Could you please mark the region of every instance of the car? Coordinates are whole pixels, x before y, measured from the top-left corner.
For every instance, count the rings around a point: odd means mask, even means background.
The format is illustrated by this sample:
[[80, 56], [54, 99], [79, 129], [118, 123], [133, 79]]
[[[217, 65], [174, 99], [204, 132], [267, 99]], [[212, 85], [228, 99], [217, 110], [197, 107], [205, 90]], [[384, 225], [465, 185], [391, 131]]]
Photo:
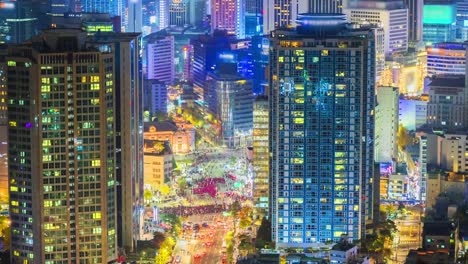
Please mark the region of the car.
[[206, 246], [211, 246], [212, 244], [212, 242], [206, 242]]
[[197, 259], [201, 258], [201, 255], [200, 254], [196, 254], [195, 253], [194, 258]]
[[213, 231], [212, 233], [211, 231], [209, 234], [210, 237], [213, 237], [214, 235]]
[[205, 228], [209, 226], [207, 223], [203, 223], [202, 226], [203, 227]]
[[181, 257], [179, 256], [177, 256], [175, 260], [175, 263], [181, 263]]

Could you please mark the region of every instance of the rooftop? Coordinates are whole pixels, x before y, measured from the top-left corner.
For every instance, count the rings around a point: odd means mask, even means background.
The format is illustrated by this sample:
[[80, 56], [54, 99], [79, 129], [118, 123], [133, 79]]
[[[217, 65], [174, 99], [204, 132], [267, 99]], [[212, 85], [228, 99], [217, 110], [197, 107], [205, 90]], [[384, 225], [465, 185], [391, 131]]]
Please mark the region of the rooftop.
[[431, 87], [449, 87], [464, 88], [465, 86], [465, 76], [463, 75], [441, 75], [443, 76], [434, 77], [429, 85]]

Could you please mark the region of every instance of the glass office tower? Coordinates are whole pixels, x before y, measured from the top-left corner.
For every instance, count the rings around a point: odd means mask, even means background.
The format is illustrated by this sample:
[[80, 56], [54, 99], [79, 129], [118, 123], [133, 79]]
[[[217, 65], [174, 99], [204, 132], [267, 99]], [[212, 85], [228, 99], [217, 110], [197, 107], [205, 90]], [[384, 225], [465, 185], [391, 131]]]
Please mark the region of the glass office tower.
[[304, 14], [298, 16], [296, 30], [276, 30], [271, 35], [270, 64], [270, 148], [271, 154], [270, 177], [270, 201], [273, 238], [278, 248], [287, 247], [318, 247], [328, 241], [338, 241], [342, 235], [347, 235], [350, 240], [360, 239], [364, 234], [366, 225], [372, 221], [372, 189], [373, 155], [375, 55], [375, 34], [373, 29], [352, 27], [346, 23], [346, 16], [339, 14]]
[[27, 43], [10, 48], [7, 58], [8, 81], [8, 142], [11, 230], [11, 263], [107, 263], [117, 259], [116, 192], [115, 164], [114, 59], [113, 44], [94, 44], [86, 41], [86, 33], [79, 30], [46, 30], [43, 34]]

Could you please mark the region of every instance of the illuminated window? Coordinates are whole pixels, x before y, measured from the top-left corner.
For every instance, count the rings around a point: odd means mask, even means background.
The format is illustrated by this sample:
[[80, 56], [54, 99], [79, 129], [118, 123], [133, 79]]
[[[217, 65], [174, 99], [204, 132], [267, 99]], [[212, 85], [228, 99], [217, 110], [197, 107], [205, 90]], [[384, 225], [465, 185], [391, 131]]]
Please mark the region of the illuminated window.
[[321, 52], [321, 56], [328, 56], [329, 55], [329, 51], [327, 50], [322, 50]]
[[42, 85], [41, 88], [41, 92], [46, 93], [46, 92], [50, 92], [50, 85]]
[[91, 84], [90, 89], [93, 90], [99, 90], [100, 89], [100, 85], [97, 83], [93, 83], [95, 84]]
[[16, 61], [8, 61], [7, 64], [8, 66], [12, 66], [12, 67], [16, 66]]
[[92, 162], [92, 166], [94, 167], [98, 167], [102, 164], [100, 164], [100, 160], [93, 160]]
[[48, 78], [41, 78], [42, 85], [43, 84], [50, 84], [50, 79]]
[[11, 205], [14, 206], [19, 206], [19, 202], [17, 201], [11, 201]]
[[99, 82], [100, 79], [99, 76], [90, 76], [90, 82]]
[[17, 125], [16, 121], [9, 121], [9, 125], [12, 127], [16, 127]]
[[304, 124], [304, 118], [294, 118], [294, 123], [297, 124]]
[[93, 213], [93, 219], [101, 219], [101, 213], [99, 212], [95, 212], [97, 213]]
[[18, 190], [18, 187], [16, 186], [10, 186], [10, 191], [15, 192], [19, 191]]
[[51, 146], [51, 141], [49, 140], [43, 140], [42, 146]]

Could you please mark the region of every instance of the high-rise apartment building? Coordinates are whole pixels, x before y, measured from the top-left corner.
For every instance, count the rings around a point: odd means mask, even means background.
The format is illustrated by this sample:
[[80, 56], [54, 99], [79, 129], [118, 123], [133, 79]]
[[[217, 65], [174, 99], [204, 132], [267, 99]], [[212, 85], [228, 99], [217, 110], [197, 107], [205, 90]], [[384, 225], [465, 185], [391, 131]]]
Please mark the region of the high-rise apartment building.
[[7, 94], [7, 68], [5, 57], [7, 54], [7, 46], [5, 45], [0, 45], [0, 127], [3, 127], [7, 125], [8, 118], [7, 117], [7, 103], [8, 99]]
[[406, 51], [408, 47], [408, 11], [402, 0], [382, 1], [363, 1], [353, 0], [343, 7], [343, 13], [347, 14], [349, 22], [361, 24], [373, 24], [382, 27], [384, 30], [384, 46], [385, 54], [389, 55], [397, 51]]
[[326, 13], [342, 13], [343, 4], [343, 0], [309, 0], [309, 12], [313, 14]]
[[237, 16], [237, 12], [239, 12], [237, 4], [238, 0], [211, 0], [211, 23], [212, 31], [217, 30], [223, 30], [227, 31], [227, 34], [231, 35], [235, 35], [237, 26], [236, 24]]
[[252, 162], [254, 173], [253, 195], [254, 211], [257, 218], [260, 218], [268, 215], [269, 195], [269, 144], [268, 140], [269, 130], [269, 106], [268, 97], [264, 96], [258, 96], [255, 100], [253, 106], [253, 158]]
[[11, 48], [7, 57], [8, 79], [8, 111], [10, 204], [12, 248], [11, 263], [107, 263], [117, 258], [117, 219], [116, 215], [117, 197], [116, 189], [115, 124], [115, 76], [113, 43], [97, 43], [87, 42], [86, 33], [78, 30], [52, 30], [26, 43]]
[[377, 162], [391, 162], [397, 159], [398, 155], [397, 142], [399, 101], [399, 90], [395, 87], [391, 87], [379, 86], [377, 89], [377, 104], [375, 108], [375, 152], [374, 150], [375, 156], [374, 160]]
[[423, 24], [423, 12], [424, 0], [403, 0], [408, 11], [408, 41], [413, 42], [417, 42], [422, 40]]
[[147, 79], [151, 79], [158, 80], [167, 84], [171, 84], [174, 82], [175, 74], [174, 57], [175, 59], [174, 48], [174, 36], [170, 35], [165, 36], [158, 36], [154, 39], [148, 39], [146, 45], [147, 76]]
[[171, 1], [172, 0], [156, 0], [157, 6], [156, 4], [157, 10], [157, 19], [158, 29], [161, 30], [168, 27], [169, 25], [169, 5]]
[[101, 33], [93, 36], [94, 40], [101, 43], [114, 43], [114, 52], [116, 59], [113, 60], [115, 73], [114, 77], [115, 115], [116, 132], [115, 136], [116, 158], [116, 179], [118, 183], [117, 188], [117, 223], [118, 245], [133, 252], [135, 245], [143, 225], [141, 219], [143, 199], [143, 100], [141, 66], [139, 55], [139, 33]]
[[369, 28], [350, 28], [346, 22], [346, 16], [341, 14], [306, 14], [298, 17], [296, 30], [278, 30], [272, 33], [270, 53], [270, 141], [271, 162], [270, 169], [270, 198], [272, 229], [272, 234], [277, 247], [318, 247], [328, 241], [339, 241], [344, 233], [351, 240], [357, 240], [364, 236], [366, 225], [372, 223], [373, 197], [371, 180], [373, 176], [374, 112], [375, 74], [374, 70], [375, 58], [375, 41], [374, 30]]
[[308, 2], [303, 0], [263, 0], [263, 31], [266, 36], [273, 30], [278, 28], [295, 27], [296, 24], [295, 21], [298, 15], [298, 14], [308, 12]]

